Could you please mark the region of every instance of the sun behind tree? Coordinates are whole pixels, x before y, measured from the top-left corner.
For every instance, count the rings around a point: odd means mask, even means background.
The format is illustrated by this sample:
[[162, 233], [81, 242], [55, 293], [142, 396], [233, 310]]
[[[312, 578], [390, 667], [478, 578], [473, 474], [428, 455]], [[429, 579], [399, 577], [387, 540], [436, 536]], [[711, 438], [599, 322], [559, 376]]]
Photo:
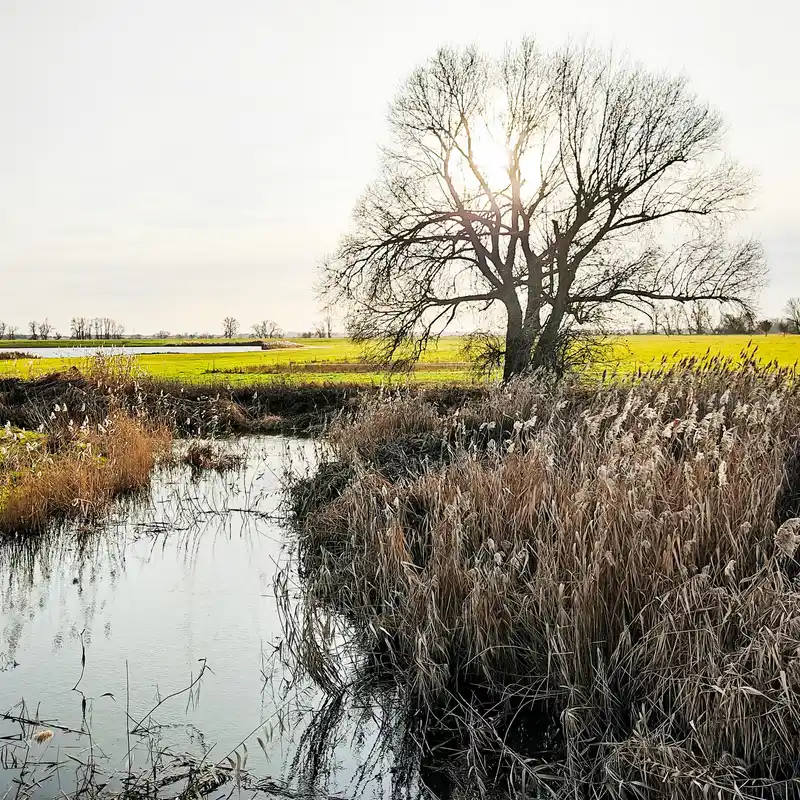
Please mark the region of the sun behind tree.
[[497, 305], [505, 314], [504, 377], [509, 378], [532, 367], [561, 370], [572, 326], [592, 324], [616, 307], [644, 312], [663, 301], [707, 301], [745, 306], [765, 276], [761, 248], [757, 241], [727, 242], [722, 224], [740, 210], [750, 188], [749, 175], [722, 155], [720, 115], [696, 99], [683, 78], [668, 77], [587, 49], [568, 48], [547, 54], [528, 39], [496, 60], [471, 49], [443, 49], [411, 75], [390, 107], [391, 144], [383, 151], [380, 173], [356, 206], [353, 228], [324, 267], [323, 290], [346, 310], [349, 334], [357, 341], [379, 342], [384, 356], [417, 355], [467, 307], [485, 312]]

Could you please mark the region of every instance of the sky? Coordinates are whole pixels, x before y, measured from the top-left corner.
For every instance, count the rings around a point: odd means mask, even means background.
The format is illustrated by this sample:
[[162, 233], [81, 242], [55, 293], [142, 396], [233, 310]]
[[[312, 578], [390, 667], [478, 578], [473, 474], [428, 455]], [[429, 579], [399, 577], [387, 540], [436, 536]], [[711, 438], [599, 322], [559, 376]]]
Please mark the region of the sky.
[[800, 104], [797, 91], [797, 5], [786, 0], [729, 1], [529, 0], [287, 0], [0, 0], [0, 319], [24, 329], [28, 320], [46, 317], [66, 335], [71, 316], [109, 316], [124, 324], [128, 333], [219, 331], [223, 317], [233, 315], [246, 327], [268, 317], [288, 330], [306, 330], [320, 315], [314, 288], [316, 267], [347, 228], [354, 203], [377, 169], [377, 143], [385, 137], [388, 103], [405, 77], [442, 45], [476, 44], [493, 53], [529, 34], [549, 49], [572, 39], [627, 52], [650, 68], [686, 74], [700, 97], [718, 107], [727, 123], [726, 151], [755, 172], [758, 186], [745, 226], [764, 242], [771, 276], [760, 302], [763, 315], [778, 315], [787, 297], [800, 294]]

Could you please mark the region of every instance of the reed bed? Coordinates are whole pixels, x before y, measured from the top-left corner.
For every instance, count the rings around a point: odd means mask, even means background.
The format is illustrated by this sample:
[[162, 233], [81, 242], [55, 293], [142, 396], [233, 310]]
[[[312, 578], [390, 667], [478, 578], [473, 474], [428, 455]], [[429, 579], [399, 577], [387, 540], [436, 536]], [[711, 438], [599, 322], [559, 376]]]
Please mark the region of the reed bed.
[[[358, 413], [339, 419], [330, 432], [318, 473], [294, 484], [302, 602], [287, 623], [288, 644], [302, 669], [333, 694], [353, 686], [352, 663], [345, 668], [342, 654], [349, 653], [364, 677], [379, 659], [409, 720], [410, 746], [466, 795], [502, 790], [519, 797], [592, 798], [787, 798], [800, 796], [800, 589], [797, 579], [800, 505], [800, 385], [793, 370], [750, 362], [735, 370], [727, 360], [710, 358], [599, 387], [529, 378], [497, 389], [453, 411], [396, 395], [367, 399]], [[396, 781], [412, 779], [398, 767]]]
[[149, 485], [150, 475], [158, 459], [169, 456], [171, 434], [166, 428], [116, 412], [101, 423], [76, 425], [67, 415], [67, 409], [59, 407], [53, 414], [53, 424], [45, 435], [5, 429], [0, 441], [4, 456], [0, 471], [0, 534], [42, 533], [54, 520], [75, 518], [89, 521], [104, 512], [115, 498]]

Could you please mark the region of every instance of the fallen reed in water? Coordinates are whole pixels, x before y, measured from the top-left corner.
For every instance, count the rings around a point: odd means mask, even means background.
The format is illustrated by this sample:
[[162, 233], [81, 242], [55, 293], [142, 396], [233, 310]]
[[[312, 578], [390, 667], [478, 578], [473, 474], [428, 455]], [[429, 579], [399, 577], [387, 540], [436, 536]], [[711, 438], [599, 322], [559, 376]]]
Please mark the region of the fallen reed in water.
[[800, 600], [795, 553], [800, 538], [780, 524], [800, 514], [800, 387], [793, 372], [749, 365], [732, 372], [729, 363], [713, 359], [628, 381], [594, 388], [532, 379], [506, 386], [453, 412], [403, 398], [368, 401], [359, 413], [334, 425], [319, 473], [294, 485], [303, 602], [288, 623], [288, 643], [302, 667], [333, 694], [352, 685], [353, 677], [337, 658], [348, 652], [365, 675], [376, 659], [395, 676], [400, 705], [414, 722], [411, 743], [425, 759], [437, 755], [452, 781], [471, 791], [502, 784], [517, 796], [617, 798], [755, 798], [800, 796]]
[[245, 453], [231, 452], [212, 442], [196, 441], [191, 443], [182, 457], [182, 461], [191, 467], [194, 473], [209, 470], [219, 472], [225, 472], [239, 468], [245, 461]]

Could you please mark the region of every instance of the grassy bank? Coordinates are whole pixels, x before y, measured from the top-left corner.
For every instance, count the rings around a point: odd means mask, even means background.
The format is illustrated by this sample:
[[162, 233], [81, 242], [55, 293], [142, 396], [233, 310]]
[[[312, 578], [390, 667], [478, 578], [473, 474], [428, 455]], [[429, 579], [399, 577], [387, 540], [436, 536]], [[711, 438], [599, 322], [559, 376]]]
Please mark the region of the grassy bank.
[[[551, 387], [540, 381], [521, 382], [467, 402], [456, 412], [401, 398], [366, 402], [361, 411], [333, 426], [319, 470], [296, 484], [294, 493], [304, 601], [288, 639], [304, 669], [332, 693], [353, 687], [352, 672], [342, 667], [342, 652], [351, 654], [363, 679], [374, 674], [376, 660], [395, 678], [393, 692], [410, 721], [405, 737], [394, 737], [397, 782], [406, 774], [400, 740], [468, 789], [508, 786], [514, 796], [638, 798], [737, 798], [798, 797], [800, 752], [800, 596], [796, 582], [799, 532], [781, 524], [800, 514], [800, 386], [790, 370], [732, 369], [714, 360], [698, 371], [675, 368], [626, 385]], [[335, 623], [340, 613], [350, 622], [346, 629]]]

